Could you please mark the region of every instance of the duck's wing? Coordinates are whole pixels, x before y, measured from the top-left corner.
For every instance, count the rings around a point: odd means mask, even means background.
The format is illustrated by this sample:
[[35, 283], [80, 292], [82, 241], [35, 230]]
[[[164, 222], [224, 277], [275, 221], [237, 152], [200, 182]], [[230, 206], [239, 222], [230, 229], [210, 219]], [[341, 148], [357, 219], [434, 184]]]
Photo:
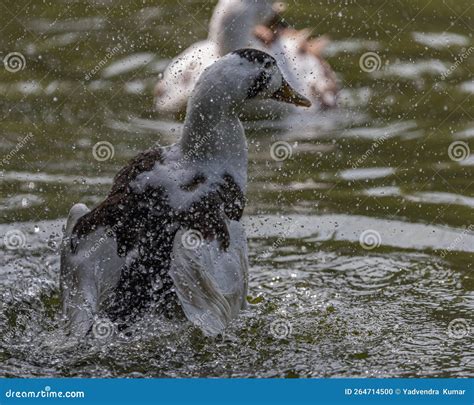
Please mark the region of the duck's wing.
[[188, 320], [201, 329], [206, 335], [213, 336], [223, 332], [227, 325], [245, 306], [248, 287], [248, 258], [246, 237], [242, 224], [237, 221], [226, 220], [228, 230], [229, 244], [226, 250], [222, 248], [217, 240], [207, 240], [197, 231], [193, 229], [181, 229], [175, 236], [173, 246], [173, 258], [170, 268], [169, 273], [173, 281], [173, 285], [181, 306]]
[[248, 285], [248, 262], [247, 243], [244, 229], [240, 222], [245, 204], [245, 197], [231, 175], [223, 175], [224, 183], [216, 190], [191, 207], [179, 231], [174, 236], [169, 274], [173, 281], [173, 286], [181, 306], [187, 318], [207, 335], [216, 335], [222, 332], [229, 323], [245, 305]]
[[[111, 230], [115, 235], [120, 255], [123, 256], [131, 250], [136, 243], [140, 229], [139, 223], [145, 219], [149, 208], [144, 202], [151, 197], [158, 202], [160, 201], [159, 190], [148, 191], [138, 194], [132, 189], [131, 184], [140, 173], [150, 171], [157, 162], [161, 162], [163, 157], [163, 148], [155, 147], [139, 154], [115, 176], [112, 188], [107, 198], [95, 208], [79, 219], [73, 228], [71, 241], [73, 250], [80, 239], [101, 227]], [[153, 192], [153, 196], [147, 195]]]
[[[215, 187], [210, 187], [201, 174], [197, 173], [195, 177], [188, 184], [184, 183], [179, 187], [189, 193], [189, 198], [194, 201], [181, 210], [166, 209], [154, 210], [145, 216], [146, 220], [141, 225], [134, 252], [122, 272], [121, 278], [117, 287], [115, 298], [110, 304], [108, 312], [114, 318], [124, 320], [132, 318], [153, 304], [155, 309], [161, 312], [172, 314], [175, 308], [176, 298], [174, 280], [170, 273], [172, 265], [175, 272], [180, 273], [179, 268], [189, 259], [191, 263], [193, 257], [181, 256], [180, 266], [174, 264], [173, 248], [175, 241], [181, 239], [175, 234], [191, 231], [196, 233], [201, 239], [213, 244], [219, 250], [229, 250], [230, 238], [227, 222], [230, 218], [239, 221], [245, 204], [244, 198], [239, 188], [230, 175], [223, 176], [224, 181]], [[208, 192], [200, 193], [198, 187], [204, 187]], [[194, 200], [195, 195], [201, 196]], [[199, 262], [202, 267], [204, 262]]]
[[126, 261], [125, 255], [136, 241], [140, 228], [138, 222], [141, 218], [138, 211], [143, 210], [138, 203], [139, 197], [130, 189], [130, 184], [138, 174], [150, 170], [161, 157], [161, 149], [153, 148], [139, 155], [127, 166], [118, 173], [108, 197], [94, 209], [90, 210], [83, 204], [75, 204], [69, 214], [61, 247], [60, 277], [63, 311], [69, 322], [74, 335], [83, 336], [89, 331], [102, 303], [113, 293], [119, 282]]
[[219, 58], [217, 46], [213, 41], [205, 40], [196, 43], [189, 47], [174, 59], [173, 59], [165, 70], [162, 77], [157, 84], [155, 88], [155, 107], [157, 111], [163, 114], [176, 114], [185, 111], [188, 99], [197, 81], [204, 70]]
[[[155, 163], [162, 160], [161, 149], [148, 151], [139, 156], [116, 176], [111, 192], [105, 201], [79, 219], [73, 228], [72, 235], [81, 252], [86, 241], [94, 242], [95, 234], [105, 229], [113, 232], [116, 250], [115, 257], [119, 256], [124, 261], [112, 276], [113, 282], [107, 285], [106, 292], [113, 292], [102, 307], [113, 320], [124, 321], [131, 319], [152, 304], [158, 304], [165, 311], [173, 306], [174, 284], [170, 272], [171, 265], [175, 269], [173, 274], [186, 274], [187, 264], [191, 264], [189, 268], [196, 274], [205, 269], [204, 276], [213, 270], [216, 275], [219, 269], [229, 268], [226, 272], [230, 281], [214, 289], [222, 294], [227, 294], [223, 285], [234, 285], [230, 278], [235, 277], [240, 287], [235, 291], [228, 292], [232, 297], [227, 299], [229, 303], [220, 319], [225, 320], [236, 313], [235, 309], [243, 304], [236, 301], [235, 296], [240, 299], [244, 296], [243, 277], [247, 270], [245, 246], [241, 247], [243, 238], [237, 231], [230, 235], [227, 221], [239, 221], [245, 204], [243, 195], [237, 184], [230, 175], [224, 175], [223, 180], [182, 211], [170, 208], [166, 190], [157, 185], [147, 186], [139, 191], [131, 185], [138, 176], [153, 169]], [[213, 248], [197, 258], [178, 249], [175, 254], [179, 264], [174, 265], [172, 253], [177, 240], [176, 233], [194, 229], [200, 232], [203, 239], [212, 244]], [[86, 294], [96, 289], [101, 297], [104, 282], [96, 273], [90, 277], [100, 286], [77, 287]], [[202, 181], [198, 173], [189, 185], [183, 184], [184, 190], [190, 193], [191, 201]], [[233, 251], [215, 259], [219, 252], [230, 252], [230, 245]], [[96, 256], [92, 263], [101, 262]], [[183, 308], [188, 307], [184, 300]]]

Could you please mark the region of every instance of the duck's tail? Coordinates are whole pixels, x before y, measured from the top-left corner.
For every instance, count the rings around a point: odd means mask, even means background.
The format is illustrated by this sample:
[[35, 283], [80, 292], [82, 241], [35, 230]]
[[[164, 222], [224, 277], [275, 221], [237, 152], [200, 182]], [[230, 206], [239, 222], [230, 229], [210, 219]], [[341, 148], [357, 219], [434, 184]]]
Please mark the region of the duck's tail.
[[72, 251], [70, 242], [73, 230], [75, 225], [79, 219], [90, 211], [85, 204], [77, 203], [70, 210], [67, 219], [62, 242], [61, 249], [60, 278], [63, 312], [75, 334], [81, 335], [85, 335], [90, 327], [90, 317], [83, 308], [82, 299], [74, 288], [75, 284], [74, 281], [77, 277], [77, 264], [74, 259], [74, 254]]
[[65, 237], [70, 237], [73, 229], [79, 218], [91, 211], [88, 208], [85, 204], [79, 203], [77, 203], [70, 209], [66, 224], [65, 231]]

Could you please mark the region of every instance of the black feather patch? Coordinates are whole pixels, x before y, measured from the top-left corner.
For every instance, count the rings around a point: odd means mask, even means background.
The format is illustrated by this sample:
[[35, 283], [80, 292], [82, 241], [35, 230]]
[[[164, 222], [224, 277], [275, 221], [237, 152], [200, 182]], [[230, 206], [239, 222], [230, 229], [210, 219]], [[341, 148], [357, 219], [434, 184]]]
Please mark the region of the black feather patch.
[[262, 70], [254, 81], [251, 87], [248, 89], [247, 94], [247, 98], [250, 99], [255, 97], [262, 91], [266, 89], [271, 79], [271, 75], [267, 72]]
[[255, 49], [249, 48], [244, 48], [235, 51], [232, 53], [238, 55], [243, 58], [248, 60], [250, 62], [257, 62], [261, 64], [265, 64], [267, 62], [271, 62], [272, 64], [276, 64], [276, 62], [274, 58], [268, 54], [264, 52]]

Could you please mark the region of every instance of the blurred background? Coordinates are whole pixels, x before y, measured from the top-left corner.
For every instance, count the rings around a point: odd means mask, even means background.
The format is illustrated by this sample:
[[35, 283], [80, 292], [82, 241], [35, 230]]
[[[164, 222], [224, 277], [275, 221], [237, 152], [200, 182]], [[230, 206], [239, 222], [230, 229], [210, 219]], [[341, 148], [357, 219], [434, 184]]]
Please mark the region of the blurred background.
[[[250, 151], [248, 205], [246, 209], [251, 261], [250, 308], [232, 327], [228, 338], [216, 343], [187, 328], [183, 339], [183, 327], [147, 320], [114, 343], [59, 349], [58, 250], [62, 225], [72, 203], [96, 204], [107, 194], [113, 175], [133, 156], [157, 142], [163, 145], [177, 141], [182, 121], [161, 117], [153, 109], [153, 87], [171, 59], [194, 42], [204, 39], [215, 2], [194, 0], [164, 1], [0, 1], [0, 133], [0, 295], [0, 374], [7, 376], [58, 375], [81, 376], [277, 376], [281, 377], [330, 376], [474, 376], [474, 265], [474, 158], [471, 153], [474, 130], [473, 31], [474, 6], [470, 0], [351, 1], [288, 1], [284, 17], [294, 28], [313, 28], [313, 36], [327, 34], [332, 40], [323, 54], [336, 73], [341, 90], [337, 108], [283, 120], [245, 123]], [[282, 156], [274, 158], [275, 144], [286, 148]], [[369, 51], [374, 63], [363, 64]]]

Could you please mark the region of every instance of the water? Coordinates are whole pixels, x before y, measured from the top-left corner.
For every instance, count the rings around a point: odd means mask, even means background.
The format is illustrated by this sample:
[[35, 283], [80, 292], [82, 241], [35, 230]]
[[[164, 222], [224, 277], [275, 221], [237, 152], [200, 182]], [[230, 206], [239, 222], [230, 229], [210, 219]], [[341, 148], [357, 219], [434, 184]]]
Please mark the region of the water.
[[[19, 0], [4, 9], [0, 17], [2, 57], [9, 52], [22, 52], [27, 66], [15, 73], [0, 68], [1, 159], [0, 292], [0, 374], [6, 376], [200, 376], [321, 377], [332, 376], [437, 377], [474, 376], [474, 278], [473, 274], [474, 210], [472, 139], [474, 133], [472, 25], [473, 11], [470, 1], [418, 1], [371, 4], [367, 2], [290, 2], [287, 19], [298, 27], [315, 27], [315, 33], [328, 33], [333, 39], [327, 58], [338, 74], [342, 89], [339, 109], [310, 117], [294, 117], [284, 122], [246, 123], [251, 157], [249, 199], [246, 216], [250, 250], [250, 306], [221, 339], [207, 339], [191, 327], [150, 316], [120, 335], [108, 339], [71, 343], [63, 337], [59, 307], [58, 248], [65, 216], [73, 202], [98, 203], [107, 192], [113, 175], [128, 159], [155, 142], [169, 144], [179, 136], [181, 124], [158, 117], [152, 110], [152, 90], [158, 75], [176, 53], [204, 36], [212, 5], [204, 1], [182, 2], [59, 2], [41, 3]], [[375, 71], [362, 70], [359, 61], [365, 52], [375, 52]], [[92, 152], [97, 142], [108, 142], [104, 154], [95, 159]], [[276, 141], [281, 149], [276, 161], [270, 152]]]

